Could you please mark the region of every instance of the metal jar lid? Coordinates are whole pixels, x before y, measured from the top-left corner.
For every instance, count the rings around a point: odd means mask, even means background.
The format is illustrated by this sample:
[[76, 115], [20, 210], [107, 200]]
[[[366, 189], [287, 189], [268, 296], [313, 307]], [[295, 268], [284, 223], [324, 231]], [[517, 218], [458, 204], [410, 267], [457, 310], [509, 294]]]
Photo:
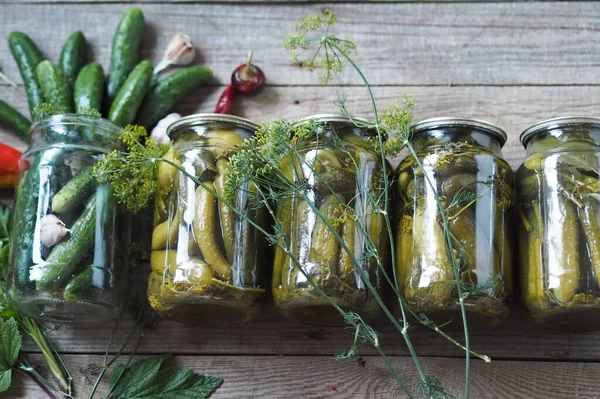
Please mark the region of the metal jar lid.
[[435, 129], [447, 127], [467, 127], [485, 131], [500, 139], [501, 146], [505, 144], [507, 139], [507, 134], [502, 129], [495, 125], [486, 121], [468, 118], [450, 117], [439, 117], [422, 120], [411, 127], [414, 136], [422, 132], [429, 131]]
[[539, 133], [549, 131], [554, 129], [572, 126], [583, 125], [600, 127], [600, 118], [595, 117], [573, 116], [564, 116], [562, 117], [558, 117], [545, 120], [539, 122], [526, 129], [520, 136], [520, 140], [523, 146], [525, 146], [529, 140], [535, 135]]
[[259, 127], [257, 124], [247, 119], [232, 115], [225, 114], [205, 113], [199, 113], [184, 117], [170, 124], [167, 129], [167, 134], [170, 139], [172, 133], [182, 128], [192, 128], [207, 122], [222, 122], [233, 125], [233, 126], [245, 128], [252, 131], [256, 131]]

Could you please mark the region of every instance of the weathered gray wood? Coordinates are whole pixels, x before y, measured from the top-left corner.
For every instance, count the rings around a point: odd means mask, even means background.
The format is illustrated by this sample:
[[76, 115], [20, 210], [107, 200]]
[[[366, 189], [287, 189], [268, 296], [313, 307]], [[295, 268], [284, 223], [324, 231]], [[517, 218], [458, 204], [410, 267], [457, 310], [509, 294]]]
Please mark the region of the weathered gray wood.
[[[355, 41], [358, 46], [358, 53], [355, 58], [373, 84], [381, 85], [534, 84], [600, 84], [600, 76], [597, 72], [600, 60], [597, 44], [600, 40], [600, 9], [595, 3], [569, 2], [567, 7], [564, 3], [454, 3], [426, 4], [421, 3], [273, 5], [209, 4], [146, 4], [142, 6], [149, 25], [144, 42], [143, 56], [159, 61], [168, 40], [177, 32], [186, 31], [201, 50], [200, 61], [214, 68], [218, 82], [227, 81], [233, 68], [243, 62], [249, 48], [255, 48], [255, 62], [264, 69], [270, 82], [277, 85], [314, 84], [315, 78], [289, 65], [289, 58], [281, 46], [281, 39], [292, 31], [295, 20], [317, 12], [328, 6], [337, 13], [339, 23], [334, 30], [341, 37]], [[72, 3], [59, 6], [52, 4], [4, 4], [0, 16], [0, 67], [10, 76], [19, 81], [14, 61], [10, 60], [6, 38], [11, 30], [27, 31], [50, 59], [57, 60], [63, 42], [72, 31], [83, 30], [92, 46], [94, 59], [107, 66], [112, 35], [121, 15], [130, 4], [103, 4], [101, 8], [93, 4]], [[346, 70], [338, 82], [356, 84], [361, 81], [352, 73]]]
[[[355, 360], [337, 361], [330, 357], [297, 356], [291, 357], [263, 356], [207, 356], [199, 357], [177, 356], [172, 360], [175, 364], [193, 369], [199, 373], [221, 377], [224, 383], [211, 398], [328, 398], [361, 398], [394, 399], [406, 397], [379, 357], [365, 357], [366, 364], [362, 368]], [[488, 364], [474, 362], [471, 373], [471, 397], [479, 399], [550, 398], [554, 399], [597, 398], [600, 387], [597, 376], [600, 371], [600, 364], [548, 362], [528, 362], [501, 361]], [[430, 358], [422, 360], [427, 374], [438, 377], [449, 393], [455, 397], [463, 393], [464, 365], [460, 359]], [[86, 398], [92, 386], [83, 372], [88, 364], [102, 362], [101, 356], [72, 355], [67, 357], [77, 388], [76, 397]], [[408, 389], [414, 393], [419, 387], [412, 359], [405, 357], [392, 357], [393, 366], [407, 383]], [[19, 376], [15, 379], [19, 388], [2, 395], [9, 399], [23, 398], [40, 399], [46, 398], [33, 383]], [[104, 379], [97, 396], [106, 393], [108, 377]], [[34, 356], [33, 360], [40, 362], [40, 356]], [[126, 362], [126, 356], [121, 361]]]
[[[138, 353], [149, 354], [158, 354], [166, 352], [190, 355], [232, 354], [241, 355], [331, 355], [349, 350], [353, 337], [352, 331], [342, 328], [307, 326], [282, 319], [270, 306], [266, 306], [262, 320], [239, 326], [195, 326], [166, 321], [160, 322], [157, 328], [145, 335]], [[536, 326], [517, 308], [506, 322], [496, 328], [470, 332], [472, 349], [496, 359], [561, 360], [579, 361], [600, 359], [600, 333], [569, 334], [546, 330]], [[95, 326], [63, 326], [49, 335], [61, 353], [104, 353], [114, 325], [113, 322]], [[429, 330], [418, 328], [409, 333], [420, 356], [432, 356], [459, 357], [464, 354], [460, 349]], [[381, 333], [381, 344], [390, 355], [409, 355], [400, 333], [383, 320], [375, 329]], [[132, 321], [124, 320], [120, 325], [112, 349], [118, 351], [133, 327]], [[372, 355], [377, 353], [374, 348], [366, 345], [361, 348], [361, 353]], [[27, 339], [23, 348], [28, 351], [40, 351]], [[451, 333], [458, 341], [462, 341], [462, 333]]]
[[[531, 124], [546, 118], [572, 114], [594, 116], [600, 113], [600, 87], [528, 86], [493, 87], [462, 86], [458, 87], [378, 87], [374, 89], [380, 108], [395, 102], [406, 92], [415, 98], [414, 120], [438, 116], [463, 116], [483, 119], [495, 123], [507, 131], [509, 139], [504, 149], [504, 156], [515, 169], [524, 159], [524, 150], [518, 139], [520, 133]], [[346, 98], [349, 110], [359, 115], [366, 115], [370, 109], [365, 89], [361, 87], [316, 87], [267, 87], [264, 92], [255, 97], [239, 98], [234, 112], [258, 122], [279, 117], [293, 118], [309, 114], [338, 111], [335, 101], [338, 93]], [[175, 109], [184, 114], [212, 111], [222, 88], [218, 87], [208, 87], [191, 94]], [[5, 88], [0, 97], [27, 115], [27, 106], [23, 88]], [[25, 148], [24, 143], [0, 128], [0, 142], [10, 144], [21, 150]]]

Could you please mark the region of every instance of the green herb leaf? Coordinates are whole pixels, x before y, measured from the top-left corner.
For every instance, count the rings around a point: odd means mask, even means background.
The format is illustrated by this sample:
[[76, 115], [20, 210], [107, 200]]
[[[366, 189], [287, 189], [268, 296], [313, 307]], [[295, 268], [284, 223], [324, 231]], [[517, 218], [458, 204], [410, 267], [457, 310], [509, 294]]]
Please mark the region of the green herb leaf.
[[0, 372], [0, 392], [6, 391], [10, 386], [11, 384], [12, 371], [11, 369]]
[[0, 390], [1, 391], [7, 389], [10, 384], [11, 374], [10, 376], [10, 371], [13, 366], [17, 362], [22, 343], [22, 337], [18, 330], [18, 325], [14, 318], [10, 318], [7, 320], [0, 319], [0, 371], [4, 374], [0, 377], [1, 381], [0, 386], [5, 388]]
[[162, 355], [139, 361], [126, 369], [123, 365], [115, 367], [110, 377], [110, 385], [112, 392], [108, 398], [113, 399], [166, 399], [189, 398], [200, 399], [209, 397], [221, 384], [222, 379], [199, 375], [190, 370], [177, 367], [171, 367], [161, 368], [164, 361], [169, 355]]

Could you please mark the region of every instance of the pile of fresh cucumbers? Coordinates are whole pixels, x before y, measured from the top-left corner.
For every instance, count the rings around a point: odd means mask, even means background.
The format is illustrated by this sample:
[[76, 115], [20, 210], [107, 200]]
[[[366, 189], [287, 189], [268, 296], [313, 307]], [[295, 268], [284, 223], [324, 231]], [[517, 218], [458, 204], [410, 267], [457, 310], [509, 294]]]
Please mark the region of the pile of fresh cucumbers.
[[[34, 119], [51, 114], [73, 113], [102, 116], [118, 125], [139, 124], [151, 130], [183, 96], [212, 78], [212, 70], [204, 66], [185, 67], [160, 80], [154, 75], [152, 63], [147, 60], [140, 61], [140, 48], [145, 28], [144, 15], [140, 9], [134, 8], [126, 12], [119, 23], [113, 38], [109, 72], [106, 79], [101, 65], [95, 62], [86, 64], [87, 42], [82, 32], [75, 32], [67, 40], [62, 50], [59, 63], [55, 64], [45, 58], [36, 45], [27, 35], [21, 32], [12, 32], [9, 37], [10, 49], [17, 63], [24, 83], [31, 115]], [[28, 119], [0, 99], [0, 123], [29, 143], [31, 139], [29, 132], [31, 124]]]

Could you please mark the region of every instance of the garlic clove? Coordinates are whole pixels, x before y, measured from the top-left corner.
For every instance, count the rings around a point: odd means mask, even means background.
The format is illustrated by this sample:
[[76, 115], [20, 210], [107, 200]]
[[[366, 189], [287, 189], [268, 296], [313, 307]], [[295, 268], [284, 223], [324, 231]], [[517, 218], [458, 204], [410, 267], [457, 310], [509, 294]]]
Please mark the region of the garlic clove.
[[194, 59], [196, 54], [196, 50], [189, 36], [178, 32], [172, 39], [166, 49], [162, 60], [154, 69], [154, 74], [158, 74], [169, 66], [172, 65], [189, 65]]
[[43, 245], [47, 247], [51, 247], [61, 241], [65, 237], [67, 233], [71, 233], [71, 230], [67, 229], [64, 224], [56, 215], [52, 214], [45, 215], [40, 221], [41, 225], [40, 238]]
[[152, 130], [151, 135], [154, 139], [160, 143], [165, 144], [170, 144], [171, 142], [167, 134], [167, 129], [169, 125], [181, 118], [181, 115], [177, 113], [171, 113], [166, 116], [158, 122], [156, 126]]

